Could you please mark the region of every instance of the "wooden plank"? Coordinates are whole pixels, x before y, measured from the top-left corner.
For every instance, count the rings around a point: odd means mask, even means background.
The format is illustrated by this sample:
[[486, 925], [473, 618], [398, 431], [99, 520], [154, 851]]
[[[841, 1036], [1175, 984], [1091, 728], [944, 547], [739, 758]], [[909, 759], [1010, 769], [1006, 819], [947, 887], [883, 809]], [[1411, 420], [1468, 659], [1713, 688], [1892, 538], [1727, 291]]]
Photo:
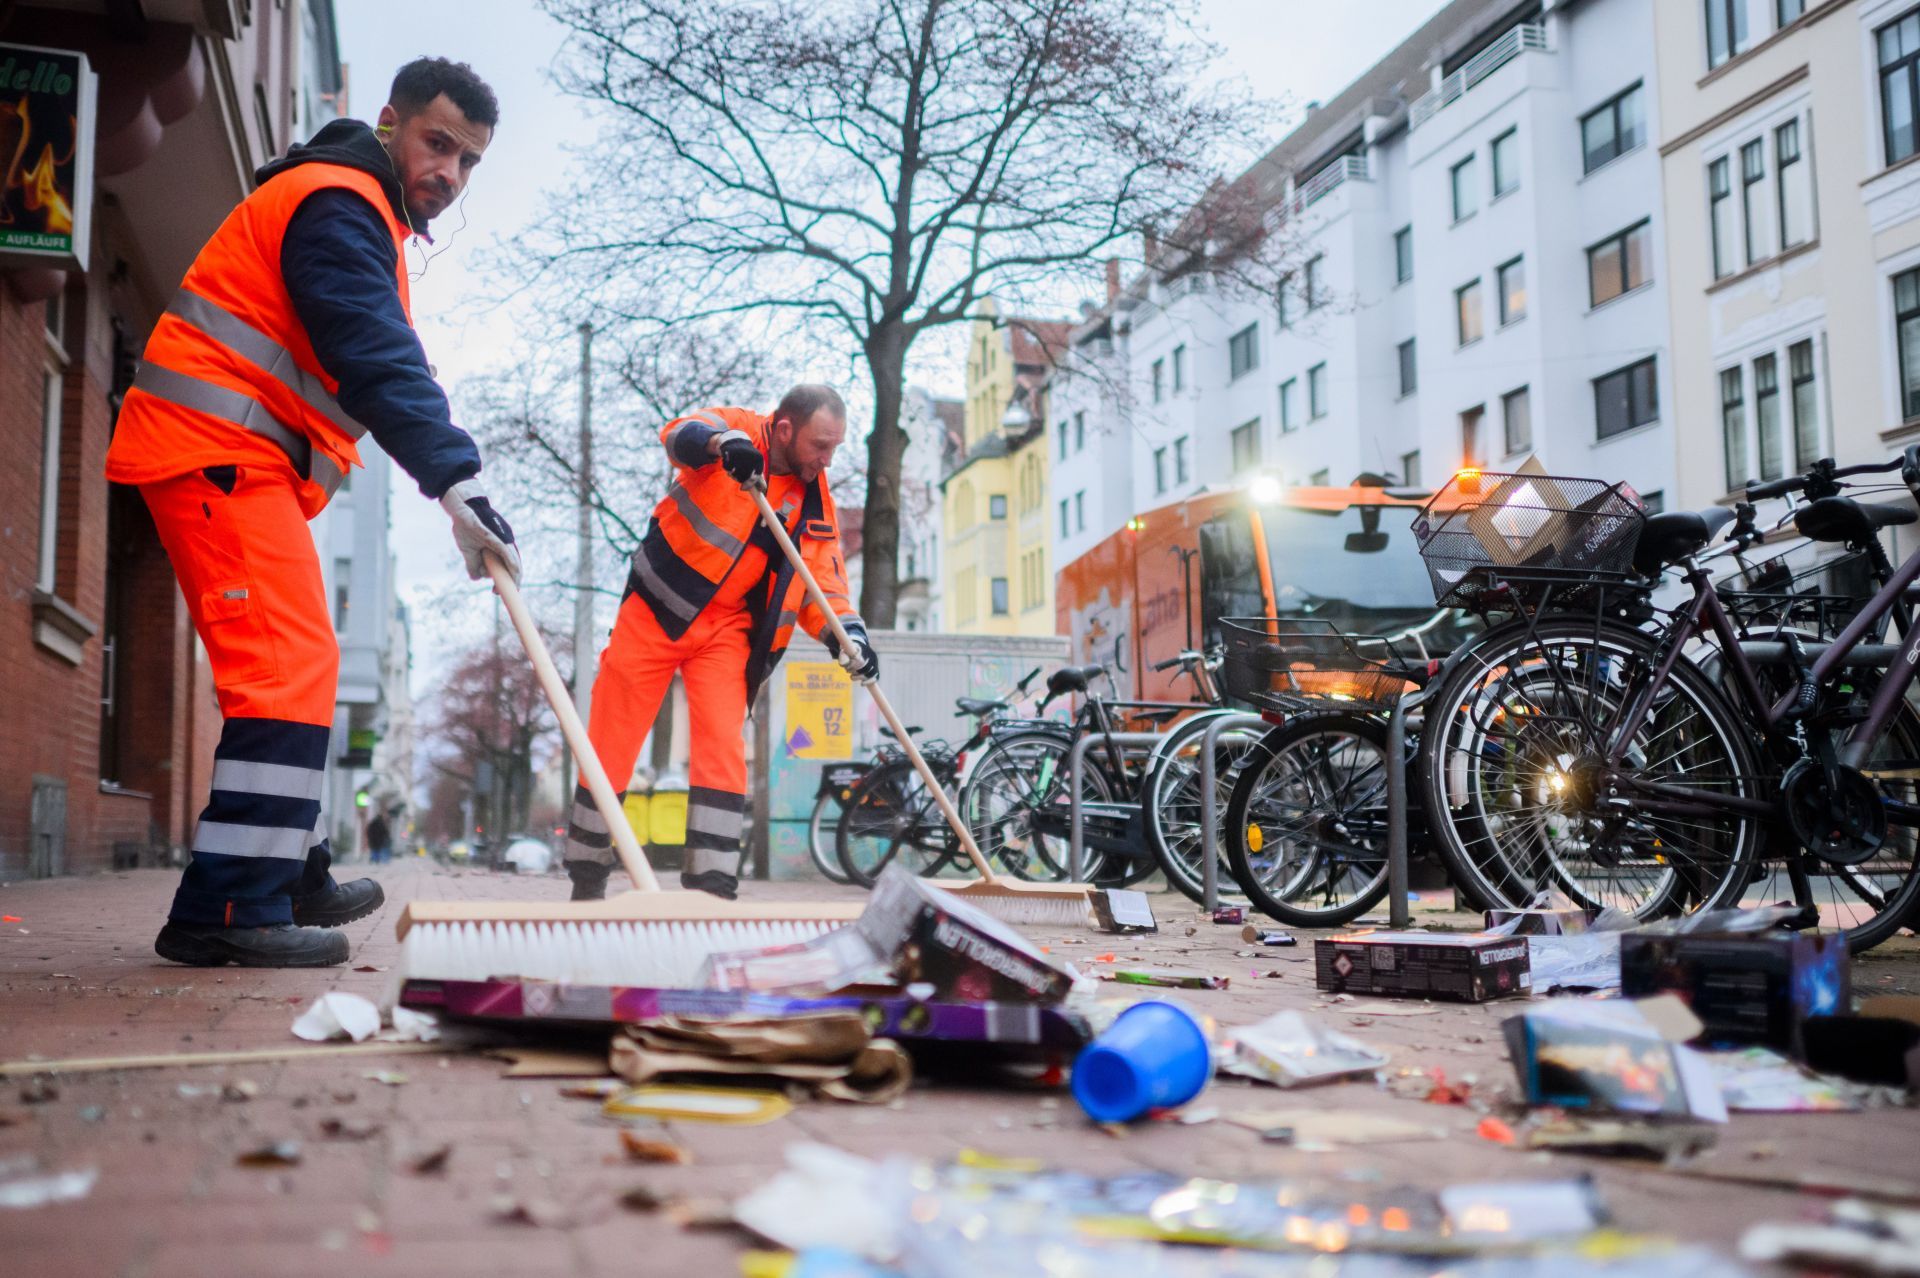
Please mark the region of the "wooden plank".
[[0, 1078], [42, 1074], [64, 1074], [152, 1068], [269, 1063], [308, 1058], [405, 1054], [456, 1054], [468, 1050], [465, 1044], [371, 1041], [359, 1043], [305, 1045], [280, 1048], [45, 1060], [22, 1060], [0, 1063]]

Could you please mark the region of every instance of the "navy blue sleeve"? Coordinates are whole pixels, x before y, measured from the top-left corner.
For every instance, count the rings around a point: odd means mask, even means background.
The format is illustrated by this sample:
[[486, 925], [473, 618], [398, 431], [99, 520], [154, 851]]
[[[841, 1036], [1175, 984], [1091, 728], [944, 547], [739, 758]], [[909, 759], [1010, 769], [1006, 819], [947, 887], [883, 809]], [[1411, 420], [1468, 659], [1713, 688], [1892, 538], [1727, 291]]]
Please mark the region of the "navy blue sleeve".
[[452, 423], [447, 396], [431, 376], [423, 348], [402, 307], [396, 285], [397, 249], [381, 216], [361, 195], [344, 189], [327, 188], [308, 196], [295, 212], [282, 242], [281, 269], [292, 303], [323, 369], [339, 383], [337, 398], [344, 411], [363, 424], [389, 456], [417, 482], [425, 496], [436, 499], [457, 482], [480, 473], [480, 453], [469, 435]]

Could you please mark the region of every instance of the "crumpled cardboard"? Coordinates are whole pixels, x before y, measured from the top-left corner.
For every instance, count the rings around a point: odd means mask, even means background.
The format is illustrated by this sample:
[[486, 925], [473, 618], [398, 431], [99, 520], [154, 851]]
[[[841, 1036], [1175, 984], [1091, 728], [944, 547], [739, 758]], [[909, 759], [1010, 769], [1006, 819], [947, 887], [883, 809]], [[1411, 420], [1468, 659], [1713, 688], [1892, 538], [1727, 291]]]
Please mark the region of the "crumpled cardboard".
[[912, 1079], [911, 1062], [904, 1050], [890, 1039], [874, 1039], [864, 1018], [854, 1011], [829, 1011], [802, 1015], [766, 1018], [664, 1017], [625, 1027], [612, 1043], [611, 1066], [616, 1075], [635, 1083], [701, 1076], [747, 1077], [798, 1082], [831, 1099], [883, 1104], [903, 1094]]

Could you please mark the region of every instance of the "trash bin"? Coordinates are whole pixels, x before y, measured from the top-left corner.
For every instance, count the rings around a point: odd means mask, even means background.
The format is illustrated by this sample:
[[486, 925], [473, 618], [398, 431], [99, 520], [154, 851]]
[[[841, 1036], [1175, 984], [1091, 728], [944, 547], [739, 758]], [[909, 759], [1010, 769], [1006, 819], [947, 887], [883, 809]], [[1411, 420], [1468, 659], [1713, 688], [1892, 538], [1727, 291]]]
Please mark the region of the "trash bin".
[[646, 793], [629, 793], [625, 798], [622, 805], [625, 816], [637, 842], [643, 847], [650, 843], [649, 824], [648, 816], [651, 796]]
[[680, 847], [685, 845], [688, 802], [688, 781], [677, 773], [666, 773], [657, 779], [649, 800], [647, 820], [651, 836], [647, 843], [655, 847]]

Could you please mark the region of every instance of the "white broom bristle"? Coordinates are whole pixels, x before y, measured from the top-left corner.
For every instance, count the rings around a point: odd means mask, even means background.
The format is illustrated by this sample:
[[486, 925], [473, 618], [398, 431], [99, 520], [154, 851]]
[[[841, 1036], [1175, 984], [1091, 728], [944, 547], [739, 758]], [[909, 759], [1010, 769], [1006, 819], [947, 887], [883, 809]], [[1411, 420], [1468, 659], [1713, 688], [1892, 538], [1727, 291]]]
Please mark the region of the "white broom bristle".
[[773, 922], [637, 923], [627, 922], [576, 924], [478, 922], [414, 924], [403, 941], [400, 974], [403, 979], [466, 981], [513, 978], [572, 984], [684, 989], [696, 987], [703, 964], [710, 955], [805, 942], [839, 926], [829, 922]]
[[964, 893], [957, 894], [970, 905], [1008, 923], [1069, 927], [1081, 925], [1095, 926], [1090, 903], [1082, 896], [1008, 896]]

